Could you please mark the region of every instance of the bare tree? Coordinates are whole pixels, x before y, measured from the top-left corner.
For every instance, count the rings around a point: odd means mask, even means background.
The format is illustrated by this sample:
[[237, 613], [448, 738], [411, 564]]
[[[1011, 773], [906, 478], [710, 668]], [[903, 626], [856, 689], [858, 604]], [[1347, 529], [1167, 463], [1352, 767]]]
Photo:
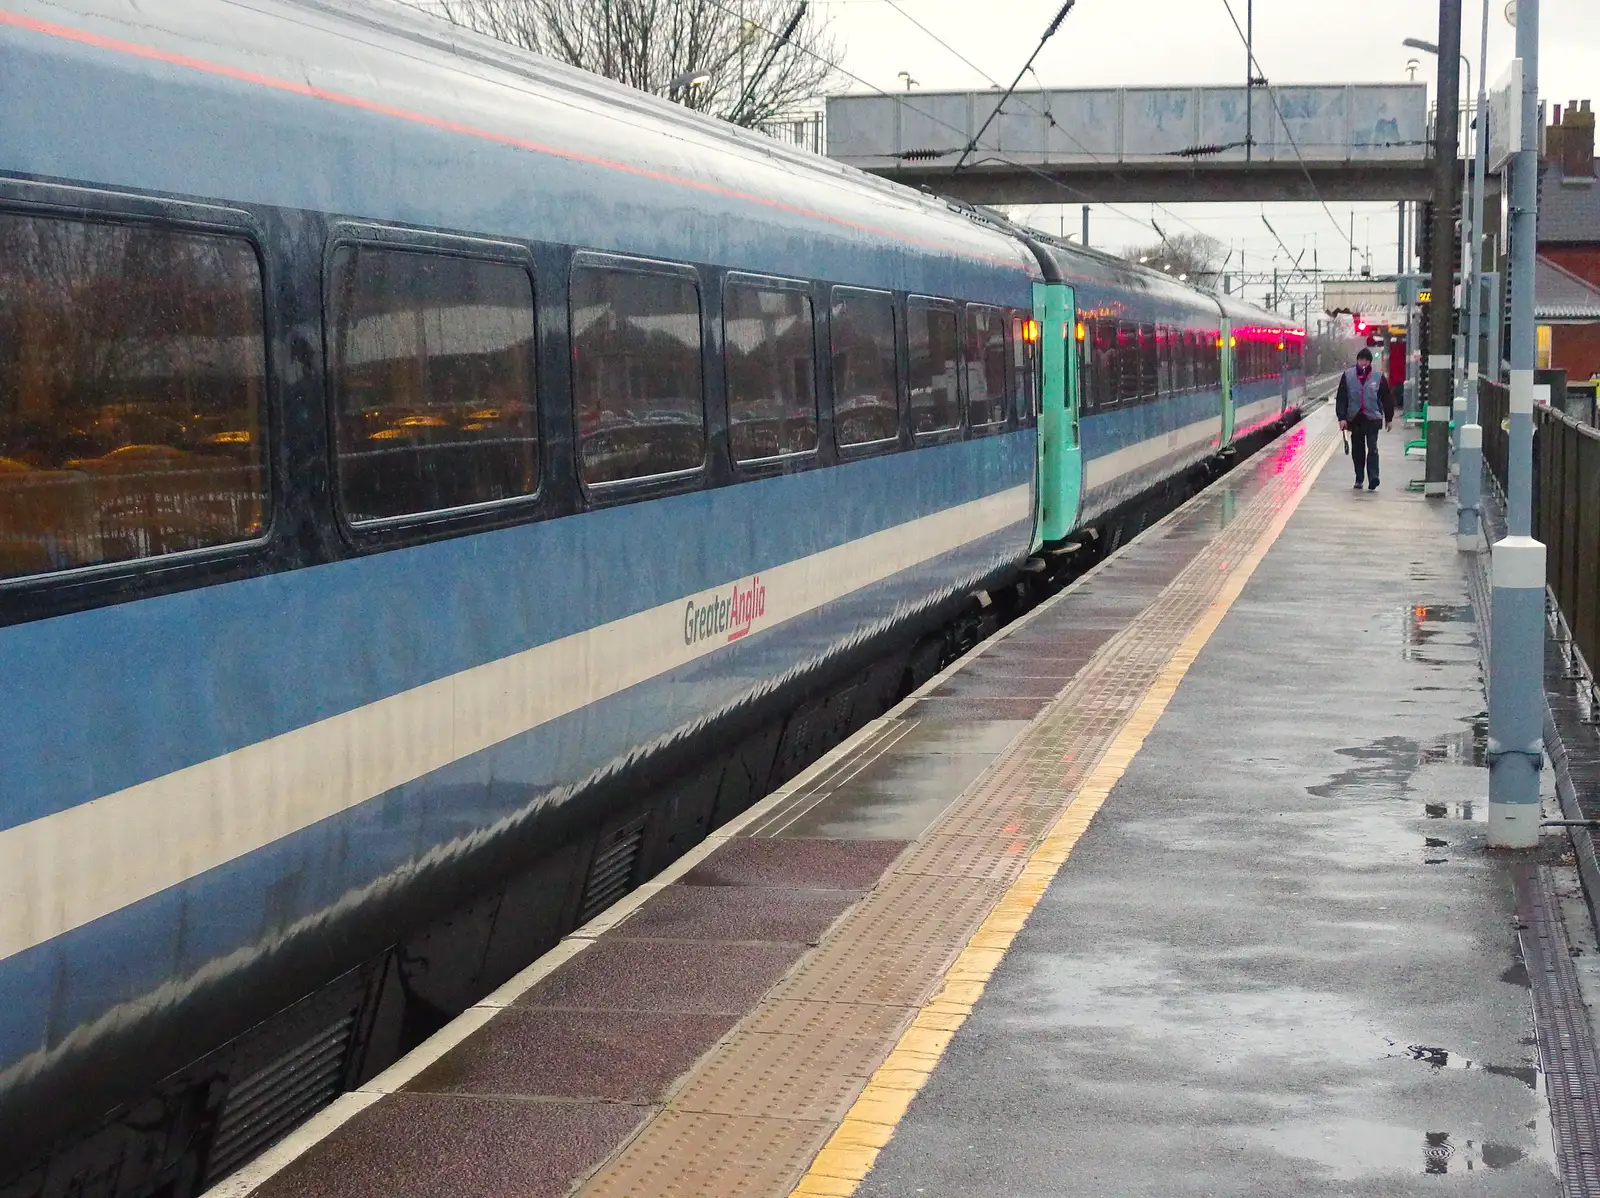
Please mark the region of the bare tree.
[[842, 57], [841, 49], [805, 0], [412, 0], [418, 6], [474, 30], [746, 126], [754, 126], [796, 110], [819, 97]]
[[1227, 248], [1216, 240], [1199, 233], [1189, 233], [1166, 238], [1156, 245], [1126, 247], [1121, 254], [1126, 260], [1171, 274], [1175, 278], [1186, 276], [1186, 281], [1193, 286], [1214, 289], [1227, 256]]

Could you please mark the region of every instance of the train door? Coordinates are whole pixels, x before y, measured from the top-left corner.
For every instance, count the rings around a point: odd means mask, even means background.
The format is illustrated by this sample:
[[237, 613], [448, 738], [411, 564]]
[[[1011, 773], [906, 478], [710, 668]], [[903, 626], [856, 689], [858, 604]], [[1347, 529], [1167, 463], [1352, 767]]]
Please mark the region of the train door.
[[1280, 415], [1289, 409], [1291, 393], [1291, 375], [1289, 367], [1288, 334], [1286, 330], [1279, 330], [1277, 346], [1280, 386]]
[[1234, 352], [1236, 341], [1228, 320], [1225, 315], [1222, 319], [1219, 337], [1219, 348], [1221, 364], [1221, 389], [1222, 429], [1221, 446], [1225, 448], [1231, 445], [1234, 439], [1235, 423]]
[[1040, 326], [1040, 405], [1038, 444], [1038, 508], [1034, 547], [1066, 538], [1076, 526], [1081, 496], [1082, 471], [1079, 414], [1079, 385], [1074, 337], [1076, 310], [1074, 290], [1063, 283], [1035, 283], [1035, 316]]

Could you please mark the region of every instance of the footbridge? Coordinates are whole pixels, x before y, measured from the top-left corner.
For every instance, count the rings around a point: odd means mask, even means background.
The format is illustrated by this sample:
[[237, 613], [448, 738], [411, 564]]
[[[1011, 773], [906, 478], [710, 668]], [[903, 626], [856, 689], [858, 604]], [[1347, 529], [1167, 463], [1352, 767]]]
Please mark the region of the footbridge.
[[1431, 193], [1430, 113], [1425, 85], [1410, 83], [1032, 90], [1002, 98], [998, 90], [833, 96], [826, 106], [826, 145], [829, 156], [877, 174], [976, 204], [1034, 204], [1128, 202], [1426, 199]]

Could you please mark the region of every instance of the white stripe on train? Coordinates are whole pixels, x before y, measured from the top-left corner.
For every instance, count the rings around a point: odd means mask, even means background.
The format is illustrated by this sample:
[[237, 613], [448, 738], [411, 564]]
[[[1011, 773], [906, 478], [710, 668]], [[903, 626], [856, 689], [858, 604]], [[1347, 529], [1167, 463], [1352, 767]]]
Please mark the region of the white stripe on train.
[[[186, 881], [477, 752], [724, 648], [723, 636], [685, 643], [685, 595], [656, 607], [447, 677], [0, 833], [0, 960]], [[763, 605], [756, 631], [778, 625], [1032, 517], [1031, 485], [1023, 485], [914, 520], [762, 572]], [[701, 595], [729, 593], [741, 580], [728, 580]]]

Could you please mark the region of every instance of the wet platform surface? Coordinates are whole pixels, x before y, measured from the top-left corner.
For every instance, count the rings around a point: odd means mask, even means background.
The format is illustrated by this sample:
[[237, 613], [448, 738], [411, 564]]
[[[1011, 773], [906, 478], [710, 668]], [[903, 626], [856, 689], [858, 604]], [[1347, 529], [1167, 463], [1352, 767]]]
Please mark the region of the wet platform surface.
[[1144, 1195], [1559, 1194], [1507, 868], [1485, 855], [1484, 691], [1465, 568], [1451, 541], [1454, 510], [1396, 489], [1355, 495], [1335, 457], [1185, 677], [1164, 714], [1022, 932], [860, 1191], [864, 1195]]
[[222, 1196], [513, 1195], [1411, 1194], [1459, 1186], [1472, 1193], [1558, 1194], [1508, 875], [1483, 853], [1482, 693], [1475, 628], [1446, 510], [1398, 490], [1351, 493], [1332, 429], [1324, 410], [729, 826], [404, 1060], [213, 1193]]

